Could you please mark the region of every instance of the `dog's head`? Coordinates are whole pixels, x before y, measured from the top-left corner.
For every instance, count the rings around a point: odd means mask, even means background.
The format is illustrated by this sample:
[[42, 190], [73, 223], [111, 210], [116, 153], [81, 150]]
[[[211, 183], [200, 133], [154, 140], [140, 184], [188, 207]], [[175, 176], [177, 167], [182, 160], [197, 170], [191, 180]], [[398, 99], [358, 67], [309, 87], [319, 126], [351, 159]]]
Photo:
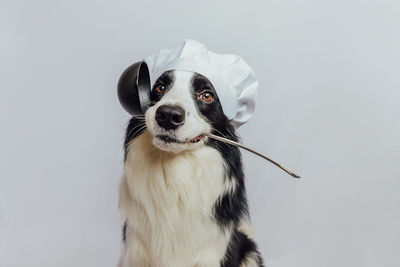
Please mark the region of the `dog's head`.
[[145, 121], [146, 127], [152, 138], [154, 146], [162, 150], [167, 151], [179, 152], [185, 150], [194, 149], [205, 144], [207, 138], [204, 134], [210, 133], [223, 134], [227, 131], [233, 133], [234, 129], [230, 124], [228, 119], [224, 114], [215, 89], [211, 83], [206, 77], [191, 71], [175, 70], [171, 70], [163, 73], [155, 82], [150, 95], [152, 104], [147, 110], [145, 114]]

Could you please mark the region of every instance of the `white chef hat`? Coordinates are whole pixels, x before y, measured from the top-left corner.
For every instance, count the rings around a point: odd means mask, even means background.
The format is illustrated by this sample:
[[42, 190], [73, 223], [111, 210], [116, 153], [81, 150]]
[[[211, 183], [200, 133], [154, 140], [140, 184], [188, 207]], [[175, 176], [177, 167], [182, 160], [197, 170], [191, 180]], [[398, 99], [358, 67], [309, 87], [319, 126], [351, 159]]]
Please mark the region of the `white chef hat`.
[[206, 77], [212, 84], [215, 89], [221, 104], [224, 113], [236, 128], [247, 122], [251, 117], [255, 108], [255, 103], [257, 96], [258, 81], [252, 69], [239, 56], [228, 54], [218, 54], [210, 51], [201, 43], [197, 41], [188, 39], [174, 49], [164, 49], [146, 58], [145, 61], [149, 68], [151, 79], [151, 86], [153, 86], [156, 80], [166, 71], [176, 69], [196, 72]]

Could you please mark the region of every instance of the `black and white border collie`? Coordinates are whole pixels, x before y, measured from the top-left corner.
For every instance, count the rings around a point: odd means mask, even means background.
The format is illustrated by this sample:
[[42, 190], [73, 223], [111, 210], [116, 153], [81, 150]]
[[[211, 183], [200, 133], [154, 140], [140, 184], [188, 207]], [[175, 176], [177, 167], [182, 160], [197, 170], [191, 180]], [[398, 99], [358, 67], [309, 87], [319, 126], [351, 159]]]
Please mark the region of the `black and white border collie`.
[[239, 148], [207, 138], [204, 134], [211, 133], [229, 138], [236, 141], [235, 129], [224, 114], [215, 90], [207, 78], [194, 72], [175, 70], [170, 70], [162, 74], [154, 84], [151, 94], [152, 105], [143, 116], [132, 117], [127, 128], [125, 143], [124, 173], [120, 190], [120, 208], [125, 221], [123, 231], [124, 249], [118, 267], [220, 267], [248, 267], [263, 266], [262, 258], [252, 238], [251, 229], [248, 224], [248, 213], [241, 157]]

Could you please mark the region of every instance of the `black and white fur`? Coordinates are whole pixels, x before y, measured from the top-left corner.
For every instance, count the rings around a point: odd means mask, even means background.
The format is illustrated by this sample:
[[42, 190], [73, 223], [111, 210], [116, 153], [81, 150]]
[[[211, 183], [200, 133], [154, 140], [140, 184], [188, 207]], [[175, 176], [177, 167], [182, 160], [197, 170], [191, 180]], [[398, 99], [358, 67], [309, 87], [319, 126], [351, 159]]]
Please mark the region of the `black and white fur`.
[[[152, 105], [143, 116], [135, 116], [130, 120], [127, 130], [125, 144], [124, 174], [121, 185], [120, 200], [120, 208], [125, 221], [123, 232], [124, 250], [121, 256], [119, 267], [187, 267], [191, 266], [202, 267], [254, 267], [262, 266], [262, 259], [252, 238], [250, 227], [247, 222], [248, 213], [241, 157], [238, 148], [202, 136], [203, 133], [213, 133], [236, 141], [237, 137], [233, 127], [223, 112], [215, 90], [210, 82], [203, 76], [192, 72], [177, 70], [166, 71], [156, 82], [151, 93]], [[165, 129], [158, 124], [156, 118], [157, 109], [163, 105], [182, 107], [185, 113], [184, 123], [174, 130]], [[207, 104], [198, 96], [205, 91], [210, 92], [215, 100]], [[160, 95], [155, 88], [161, 84], [165, 91]]]

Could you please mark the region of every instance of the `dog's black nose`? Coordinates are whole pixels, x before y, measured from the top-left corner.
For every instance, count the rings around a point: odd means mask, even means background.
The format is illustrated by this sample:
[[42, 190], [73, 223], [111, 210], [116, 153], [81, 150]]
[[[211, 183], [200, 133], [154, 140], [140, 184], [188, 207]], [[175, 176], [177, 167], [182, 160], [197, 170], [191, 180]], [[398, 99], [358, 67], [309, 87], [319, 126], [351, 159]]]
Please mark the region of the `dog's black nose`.
[[178, 106], [174, 105], [161, 105], [156, 111], [155, 117], [157, 122], [159, 126], [167, 130], [174, 130], [184, 123], [185, 117], [185, 113], [184, 109]]

